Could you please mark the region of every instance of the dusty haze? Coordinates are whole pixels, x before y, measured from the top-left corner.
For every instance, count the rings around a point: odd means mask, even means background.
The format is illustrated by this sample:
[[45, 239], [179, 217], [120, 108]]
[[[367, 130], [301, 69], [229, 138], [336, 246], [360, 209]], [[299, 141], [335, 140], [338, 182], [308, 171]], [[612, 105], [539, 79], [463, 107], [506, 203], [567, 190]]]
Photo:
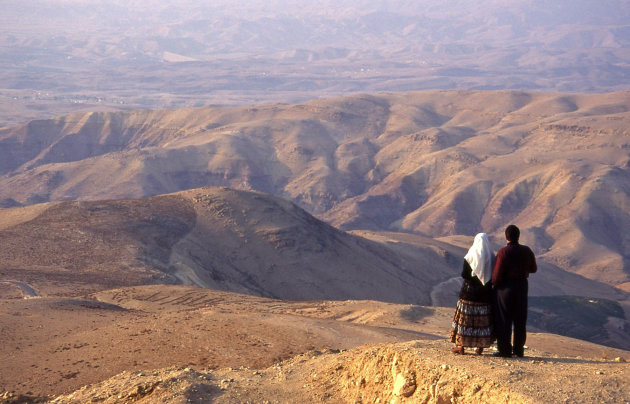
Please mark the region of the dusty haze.
[[448, 1], [298, 1], [74, 1], [36, 0], [27, 2], [3, 1], [0, 26], [0, 126], [79, 110], [182, 107], [216, 104], [251, 104], [270, 101], [290, 102], [362, 92], [399, 91], [426, 89], [506, 89], [584, 92], [630, 90], [630, 7], [627, 1], [613, 0], [603, 2], [558, 0], [551, 3], [532, 0], [510, 1], [472, 0]]

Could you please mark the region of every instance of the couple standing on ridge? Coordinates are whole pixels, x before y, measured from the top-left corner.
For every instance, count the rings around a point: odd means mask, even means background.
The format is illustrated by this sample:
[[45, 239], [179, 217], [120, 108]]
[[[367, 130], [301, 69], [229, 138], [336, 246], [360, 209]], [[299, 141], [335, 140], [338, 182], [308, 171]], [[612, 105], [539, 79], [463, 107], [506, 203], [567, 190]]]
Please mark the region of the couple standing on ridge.
[[[498, 352], [493, 355], [504, 357], [518, 356], [523, 358], [526, 335], [528, 285], [528, 275], [537, 271], [535, 256], [530, 248], [518, 243], [520, 231], [516, 225], [509, 225], [505, 231], [507, 245], [498, 251], [495, 258], [486, 233], [478, 233], [464, 260], [462, 275], [464, 282], [461, 288], [452, 325], [451, 340], [456, 345], [451, 351], [457, 354], [463, 354], [466, 347], [474, 347], [479, 355], [497, 339]], [[512, 343], [512, 326], [514, 326], [514, 335]]]

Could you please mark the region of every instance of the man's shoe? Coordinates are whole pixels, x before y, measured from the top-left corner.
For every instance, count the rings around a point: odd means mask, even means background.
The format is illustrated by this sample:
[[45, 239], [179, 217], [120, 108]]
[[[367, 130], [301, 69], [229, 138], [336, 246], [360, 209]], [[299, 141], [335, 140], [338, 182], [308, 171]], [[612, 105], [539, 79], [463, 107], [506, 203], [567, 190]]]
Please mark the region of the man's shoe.
[[512, 355], [508, 355], [497, 351], [492, 354], [493, 357], [499, 357], [510, 358], [511, 356]]

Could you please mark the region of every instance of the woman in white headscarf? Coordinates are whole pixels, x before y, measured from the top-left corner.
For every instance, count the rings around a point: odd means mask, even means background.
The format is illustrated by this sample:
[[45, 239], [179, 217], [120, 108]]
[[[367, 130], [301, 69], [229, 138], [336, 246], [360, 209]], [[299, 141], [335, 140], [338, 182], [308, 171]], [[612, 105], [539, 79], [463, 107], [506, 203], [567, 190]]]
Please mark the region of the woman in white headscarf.
[[491, 279], [495, 256], [490, 245], [487, 234], [481, 232], [475, 236], [473, 244], [464, 258], [462, 276], [464, 280], [460, 293], [453, 320], [451, 334], [451, 340], [456, 346], [450, 351], [456, 354], [464, 354], [464, 347], [476, 347], [476, 353], [482, 355], [483, 349], [490, 346], [495, 340], [493, 327], [492, 306], [492, 294]]

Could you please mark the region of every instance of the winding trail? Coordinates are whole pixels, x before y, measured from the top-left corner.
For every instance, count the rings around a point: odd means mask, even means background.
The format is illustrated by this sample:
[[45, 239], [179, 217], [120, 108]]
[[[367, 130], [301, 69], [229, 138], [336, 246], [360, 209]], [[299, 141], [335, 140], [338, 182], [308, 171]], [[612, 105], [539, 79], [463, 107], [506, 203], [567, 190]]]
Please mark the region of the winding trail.
[[17, 286], [21, 289], [23, 296], [25, 299], [41, 297], [41, 295], [33, 288], [29, 285], [25, 283], [19, 281], [11, 280], [0, 280], [0, 283], [9, 283]]
[[454, 306], [453, 300], [457, 302], [457, 294], [463, 283], [461, 276], [456, 276], [458, 277], [453, 277], [434, 286], [430, 292], [431, 306]]

